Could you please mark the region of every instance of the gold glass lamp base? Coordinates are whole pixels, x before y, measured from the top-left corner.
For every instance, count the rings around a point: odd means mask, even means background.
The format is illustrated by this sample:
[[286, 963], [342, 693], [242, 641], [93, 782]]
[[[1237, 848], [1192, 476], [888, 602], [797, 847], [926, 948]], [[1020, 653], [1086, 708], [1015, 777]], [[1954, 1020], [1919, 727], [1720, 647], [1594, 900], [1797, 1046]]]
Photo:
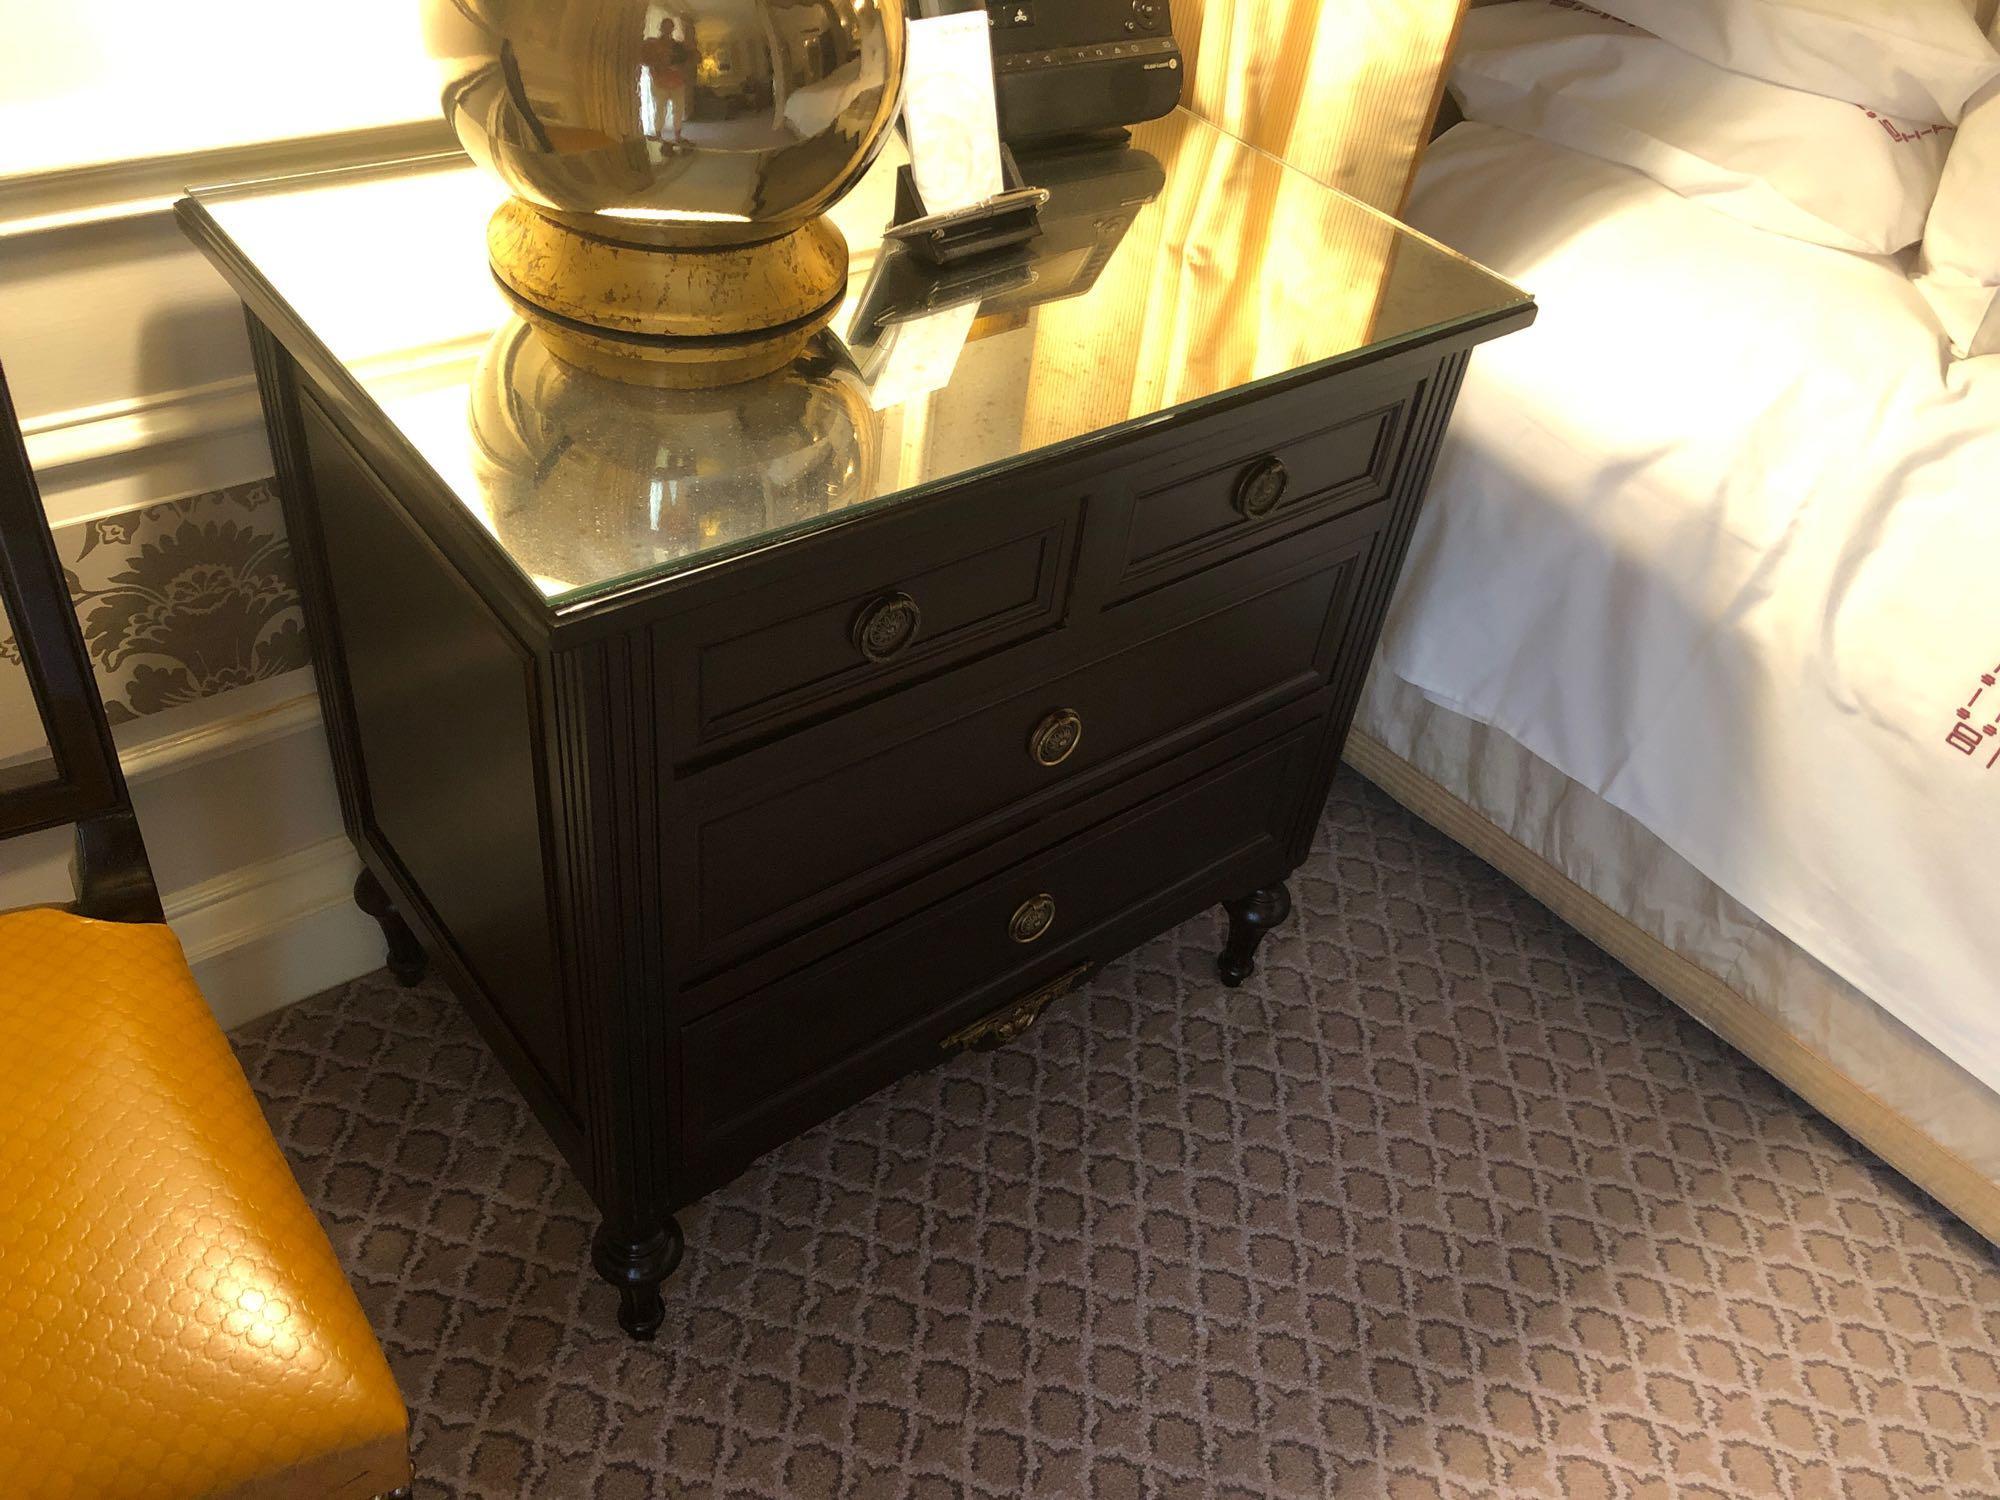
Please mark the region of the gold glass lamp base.
[[591, 372], [635, 384], [684, 390], [732, 384], [776, 371], [791, 362], [832, 318], [845, 293], [849, 252], [839, 229], [822, 217], [775, 236], [742, 243], [687, 244], [696, 227], [547, 212], [510, 198], [488, 224], [488, 248], [494, 274], [524, 319], [560, 358]]

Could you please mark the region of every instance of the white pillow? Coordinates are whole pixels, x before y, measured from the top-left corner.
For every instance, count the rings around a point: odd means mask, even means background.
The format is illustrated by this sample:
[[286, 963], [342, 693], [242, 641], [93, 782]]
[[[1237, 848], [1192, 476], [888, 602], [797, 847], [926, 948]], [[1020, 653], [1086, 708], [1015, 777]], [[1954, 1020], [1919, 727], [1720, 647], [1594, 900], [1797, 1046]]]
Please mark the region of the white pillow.
[[2000, 355], [2000, 86], [1992, 87], [1973, 101], [1959, 127], [1926, 228], [1916, 284], [1930, 302], [1959, 356]]
[[1969, 97], [2000, 72], [2000, 57], [1960, 0], [1593, 0], [1601, 10], [1642, 27], [1704, 59], [1748, 76], [1861, 104], [1902, 120], [1956, 123]]
[[1850, 104], [1760, 81], [1714, 66], [1638, 29], [1567, 0], [1518, 0], [1468, 11], [1449, 84], [1468, 118], [1513, 129], [1638, 169], [1679, 194], [1767, 230], [1849, 251], [1891, 254], [1921, 238], [1952, 135], [1946, 127], [1901, 125]]

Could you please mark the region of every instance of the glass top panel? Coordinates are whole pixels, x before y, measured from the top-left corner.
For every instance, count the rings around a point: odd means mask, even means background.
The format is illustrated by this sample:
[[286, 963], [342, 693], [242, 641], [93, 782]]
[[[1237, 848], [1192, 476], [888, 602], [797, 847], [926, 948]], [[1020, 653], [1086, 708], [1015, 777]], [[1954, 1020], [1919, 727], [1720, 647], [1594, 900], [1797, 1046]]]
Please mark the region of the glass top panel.
[[824, 524], [859, 507], [885, 504], [1381, 344], [1526, 306], [1527, 294], [1469, 261], [1182, 111], [1134, 129], [1130, 144], [1022, 157], [1022, 176], [1052, 193], [1026, 250], [938, 273], [884, 242], [903, 146], [894, 135], [873, 168], [832, 213], [852, 249], [848, 297], [825, 335], [791, 368], [758, 381], [701, 392], [658, 391], [589, 374], [556, 361], [511, 311], [486, 267], [484, 226], [505, 190], [462, 158], [445, 157], [364, 174], [300, 178], [198, 195], [214, 221], [555, 608]]
[[61, 778], [45, 723], [22, 659], [22, 650], [4, 598], [0, 598], [0, 794], [59, 783]]

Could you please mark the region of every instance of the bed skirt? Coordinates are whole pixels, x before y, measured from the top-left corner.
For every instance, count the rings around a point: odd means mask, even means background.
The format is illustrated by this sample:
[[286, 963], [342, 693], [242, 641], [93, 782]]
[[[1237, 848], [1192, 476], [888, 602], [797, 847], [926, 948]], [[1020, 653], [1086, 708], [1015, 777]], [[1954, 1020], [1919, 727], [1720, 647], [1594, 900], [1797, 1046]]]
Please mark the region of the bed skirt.
[[1500, 732], [1429, 702], [1417, 690], [1378, 667], [1344, 754], [1349, 764], [1411, 812], [1486, 861], [1720, 1037], [1734, 1046], [1983, 1236], [2000, 1245], [2000, 1097], [1722, 892], [1644, 828]]

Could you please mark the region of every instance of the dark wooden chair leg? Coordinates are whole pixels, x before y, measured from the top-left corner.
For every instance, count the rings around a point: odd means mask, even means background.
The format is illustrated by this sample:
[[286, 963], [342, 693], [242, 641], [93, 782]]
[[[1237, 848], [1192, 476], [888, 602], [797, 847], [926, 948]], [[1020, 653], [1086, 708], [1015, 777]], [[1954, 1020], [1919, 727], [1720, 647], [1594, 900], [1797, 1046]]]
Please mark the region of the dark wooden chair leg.
[[358, 908], [377, 922], [386, 941], [388, 965], [395, 979], [404, 987], [411, 987], [421, 982], [425, 974], [427, 961], [424, 951], [409, 927], [397, 912], [387, 892], [372, 872], [365, 867], [355, 881], [353, 896]]
[[75, 835], [77, 854], [77, 899], [74, 909], [81, 915], [103, 920], [137, 923], [163, 923], [164, 915], [139, 828], [130, 808], [120, 808], [76, 822]]
[[665, 1308], [660, 1286], [679, 1264], [684, 1248], [683, 1234], [676, 1220], [668, 1216], [662, 1229], [638, 1236], [614, 1226], [608, 1219], [601, 1223], [592, 1241], [592, 1262], [601, 1277], [620, 1291], [619, 1324], [636, 1341], [652, 1341], [663, 1321]]
[[1254, 956], [1263, 938], [1290, 915], [1292, 904], [1287, 888], [1282, 883], [1256, 890], [1237, 900], [1223, 903], [1229, 919], [1229, 936], [1218, 961], [1218, 971], [1224, 985], [1237, 987], [1255, 971]]

